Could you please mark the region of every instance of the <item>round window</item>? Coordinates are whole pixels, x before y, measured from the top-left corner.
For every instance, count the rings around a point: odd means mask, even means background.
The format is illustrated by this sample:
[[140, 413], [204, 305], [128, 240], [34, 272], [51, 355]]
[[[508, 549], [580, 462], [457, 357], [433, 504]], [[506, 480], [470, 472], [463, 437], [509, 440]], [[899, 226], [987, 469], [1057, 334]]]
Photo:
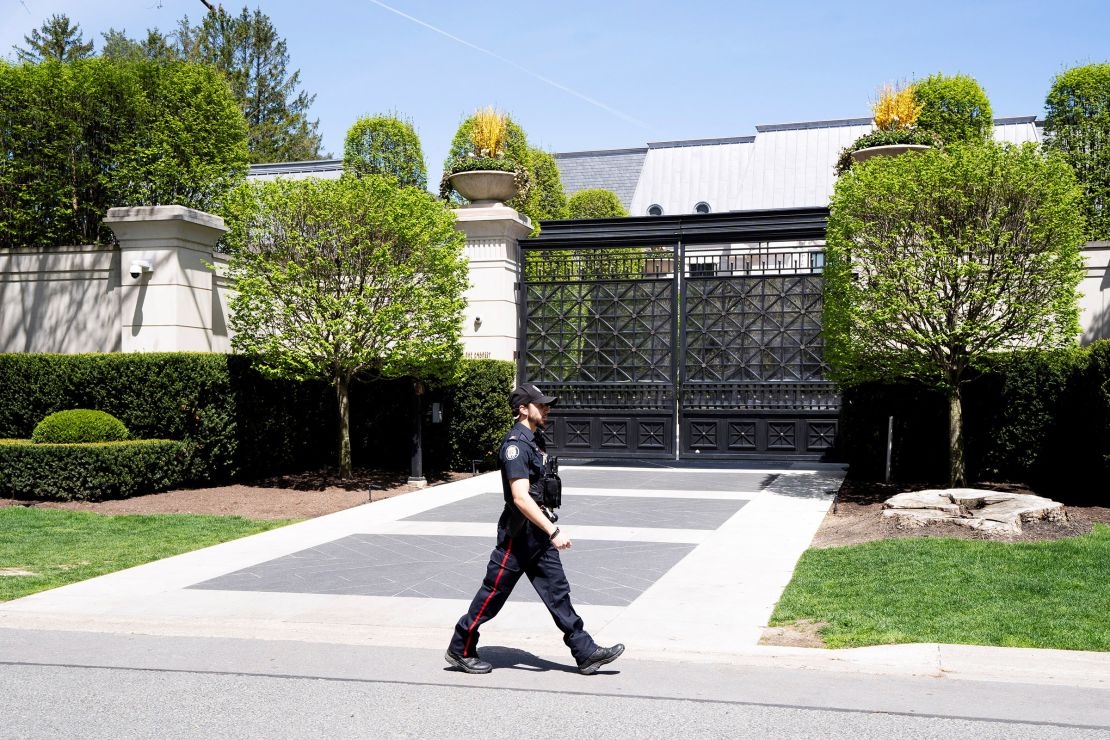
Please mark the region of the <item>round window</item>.
[[648, 207], [647, 212], [649, 216], [659, 216], [663, 215], [663, 208], [657, 204], [653, 204]]
[[701, 214], [707, 214], [711, 212], [711, 206], [706, 202], [702, 201], [695, 205], [695, 212]]

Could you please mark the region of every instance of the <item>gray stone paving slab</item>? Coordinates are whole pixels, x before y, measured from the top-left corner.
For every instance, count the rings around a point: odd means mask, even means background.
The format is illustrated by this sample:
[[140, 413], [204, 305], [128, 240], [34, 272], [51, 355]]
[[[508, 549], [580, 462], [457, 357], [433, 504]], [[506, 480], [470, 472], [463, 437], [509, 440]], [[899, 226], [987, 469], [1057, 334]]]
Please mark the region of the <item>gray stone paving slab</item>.
[[[191, 589], [471, 599], [480, 586], [494, 542], [492, 537], [367, 534], [356, 534], [199, 583]], [[586, 605], [627, 606], [695, 547], [693, 544], [583, 540], [561, 554], [575, 603]], [[518, 600], [539, 601], [534, 591], [523, 576], [510, 598]]]
[[769, 486], [777, 475], [764, 472], [735, 471], [723, 472], [698, 472], [647, 470], [622, 470], [618, 472], [605, 470], [595, 470], [578, 466], [566, 466], [559, 469], [564, 486], [603, 489], [608, 488], [658, 490], [721, 491], [759, 491]]
[[[663, 498], [656, 497], [575, 495], [563, 497], [563, 505], [558, 511], [561, 523], [585, 526], [608, 526], [713, 530], [717, 528], [749, 502], [739, 499]], [[410, 516], [405, 520], [448, 522], [496, 522], [503, 509], [504, 501], [501, 493], [485, 493]]]

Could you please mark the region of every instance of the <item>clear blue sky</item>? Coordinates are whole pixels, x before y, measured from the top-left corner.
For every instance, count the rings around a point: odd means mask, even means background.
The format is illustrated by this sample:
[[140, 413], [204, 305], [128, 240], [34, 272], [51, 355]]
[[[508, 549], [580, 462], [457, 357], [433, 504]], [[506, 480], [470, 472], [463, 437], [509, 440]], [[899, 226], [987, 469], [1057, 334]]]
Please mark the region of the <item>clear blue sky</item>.
[[[969, 0], [920, 3], [775, 1], [767, 2], [584, 2], [440, 2], [436, 0], [362, 0], [350, 2], [257, 2], [288, 43], [291, 68], [300, 70], [303, 89], [317, 96], [310, 115], [319, 120], [325, 150], [341, 158], [345, 130], [361, 115], [396, 111], [411, 120], [422, 140], [433, 188], [457, 123], [477, 107], [491, 104], [510, 112], [536, 144], [553, 151], [632, 147], [655, 141], [752, 134], [756, 124], [866, 116], [877, 88], [885, 81], [905, 81], [937, 71], [971, 74], [985, 87], [996, 115], [1043, 115], [1043, 101], [1053, 76], [1069, 66], [1110, 60], [1110, 4], [1104, 0]], [[80, 25], [87, 40], [114, 26], [140, 38], [149, 26], [170, 32], [184, 13], [194, 20], [205, 11], [199, 0], [0, 0], [0, 54], [11, 57], [11, 47], [53, 13], [64, 13]]]

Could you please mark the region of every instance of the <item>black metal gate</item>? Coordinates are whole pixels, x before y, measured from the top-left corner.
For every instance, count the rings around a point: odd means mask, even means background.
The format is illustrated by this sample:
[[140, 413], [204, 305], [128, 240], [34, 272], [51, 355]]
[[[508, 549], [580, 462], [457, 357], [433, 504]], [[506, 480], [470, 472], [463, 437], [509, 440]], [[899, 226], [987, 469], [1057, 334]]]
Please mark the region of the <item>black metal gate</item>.
[[524, 304], [519, 375], [562, 397], [545, 433], [550, 449], [564, 455], [647, 458], [821, 457], [834, 446], [840, 397], [825, 376], [820, 334], [824, 209], [683, 217], [547, 223], [540, 238], [522, 242]]

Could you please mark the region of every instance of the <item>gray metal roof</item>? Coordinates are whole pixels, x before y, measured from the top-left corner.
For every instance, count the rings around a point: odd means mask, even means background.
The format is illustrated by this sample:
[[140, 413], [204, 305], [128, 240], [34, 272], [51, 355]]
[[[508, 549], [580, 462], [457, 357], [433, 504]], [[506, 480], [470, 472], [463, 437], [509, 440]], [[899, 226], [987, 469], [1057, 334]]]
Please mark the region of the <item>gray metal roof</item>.
[[603, 188], [615, 192], [626, 209], [631, 210], [633, 195], [640, 177], [647, 148], [559, 153], [554, 155], [560, 173], [560, 177], [567, 197], [583, 189]]
[[[665, 215], [694, 213], [696, 204], [706, 202], [713, 211], [770, 209], [827, 206], [835, 179], [834, 166], [841, 150], [872, 129], [870, 117], [756, 126], [756, 135], [750, 136], [649, 143], [647, 148], [555, 154], [568, 194], [584, 187], [600, 187], [616, 191], [633, 216], [644, 216], [651, 205], [660, 205]], [[993, 133], [995, 140], [1017, 143], [1041, 141], [1042, 123], [1033, 116], [996, 118]], [[625, 200], [636, 158], [642, 158], [631, 197]], [[621, 160], [620, 169], [611, 165]]]
[[254, 164], [249, 167], [247, 178], [254, 181], [263, 181], [272, 180], [280, 177], [284, 179], [301, 179], [309, 177], [314, 177], [322, 179], [338, 179], [343, 173], [343, 161], [338, 159], [295, 162]]
[[[872, 129], [870, 117], [756, 126], [756, 135], [648, 143], [645, 147], [560, 153], [554, 155], [567, 196], [587, 188], [604, 188], [615, 192], [632, 216], [645, 216], [650, 206], [659, 205], [665, 215], [692, 214], [699, 203], [707, 203], [712, 212], [827, 206], [835, 182], [834, 166], [841, 150]], [[342, 174], [342, 159], [251, 165], [249, 180], [298, 179], [306, 177], [337, 178]], [[993, 132], [995, 140], [1016, 143], [1041, 142], [1044, 124], [1034, 116], [996, 117]]]
[[693, 213], [698, 202], [706, 202], [712, 212], [732, 210], [739, 199], [741, 182], [736, 174], [746, 171], [754, 141], [749, 137], [732, 143], [689, 143], [679, 146], [652, 147], [648, 151], [630, 210], [631, 215], [639, 216], [647, 214], [651, 205], [661, 206], [663, 215]]

